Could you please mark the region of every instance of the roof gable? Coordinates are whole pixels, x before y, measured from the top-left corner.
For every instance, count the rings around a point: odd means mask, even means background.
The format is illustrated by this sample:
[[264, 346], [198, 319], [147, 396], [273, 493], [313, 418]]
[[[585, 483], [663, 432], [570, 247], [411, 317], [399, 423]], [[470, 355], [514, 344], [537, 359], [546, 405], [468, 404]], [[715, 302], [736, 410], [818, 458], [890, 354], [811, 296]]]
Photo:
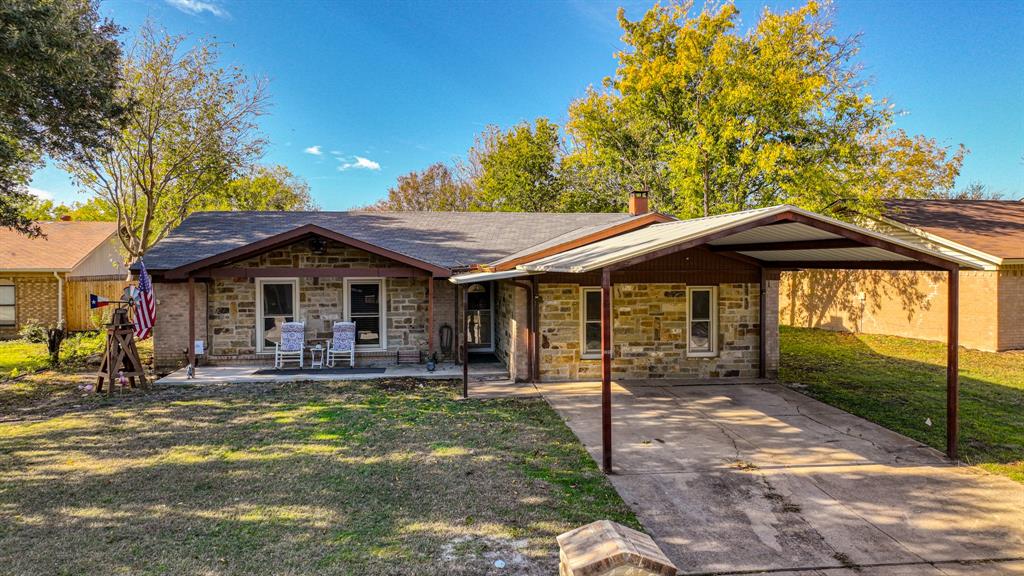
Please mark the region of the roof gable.
[[9, 271], [69, 271], [101, 245], [110, 239], [116, 232], [116, 222], [64, 221], [56, 222], [37, 222], [44, 235], [34, 238], [9, 229], [0, 229], [0, 270]]

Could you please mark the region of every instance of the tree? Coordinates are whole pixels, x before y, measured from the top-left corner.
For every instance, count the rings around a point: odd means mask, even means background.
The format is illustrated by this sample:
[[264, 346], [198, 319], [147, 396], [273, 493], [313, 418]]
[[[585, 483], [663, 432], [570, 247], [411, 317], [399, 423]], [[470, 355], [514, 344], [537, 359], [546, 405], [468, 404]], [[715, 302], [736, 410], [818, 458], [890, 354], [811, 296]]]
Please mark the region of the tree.
[[499, 211], [522, 211], [543, 212], [552, 211], [558, 206], [561, 187], [558, 171], [561, 143], [558, 126], [543, 118], [538, 118], [533, 124], [525, 122], [516, 125], [506, 132], [495, 126], [489, 126], [479, 138], [469, 153], [469, 165], [478, 167], [478, 174], [475, 179], [480, 209]]
[[32, 201], [25, 187], [44, 154], [60, 158], [77, 158], [104, 143], [108, 132], [123, 114], [125, 103], [114, 97], [120, 81], [118, 26], [98, 16], [95, 3], [90, 0], [5, 0], [0, 6], [0, 104], [0, 225], [33, 234], [38, 233], [30, 218], [19, 209]]
[[57, 204], [52, 200], [46, 200], [34, 197], [31, 201], [23, 207], [23, 214], [34, 221], [54, 221], [66, 216], [76, 221], [116, 221], [116, 213], [112, 211], [111, 207], [98, 198], [94, 197], [84, 202], [74, 202], [69, 205], [63, 204]]
[[980, 182], [972, 182], [954, 192], [952, 192], [947, 196], [951, 199], [966, 200], [1001, 200], [1005, 199], [1005, 194], [992, 189], [987, 185]]
[[252, 167], [248, 172], [236, 178], [227, 184], [224, 194], [216, 197], [215, 204], [210, 205], [208, 209], [261, 211], [265, 210], [283, 210], [287, 211], [306, 210], [318, 210], [317, 206], [310, 194], [308, 183], [300, 177], [294, 175], [287, 167], [279, 165], [270, 167], [257, 165]]
[[420, 172], [413, 171], [398, 177], [397, 185], [389, 189], [387, 198], [367, 208], [371, 210], [449, 211], [469, 211], [475, 203], [475, 189], [471, 183], [456, 175], [455, 171], [439, 161]]
[[627, 49], [616, 54], [620, 64], [614, 77], [605, 79], [603, 90], [593, 89], [571, 105], [567, 128], [573, 146], [571, 162], [604, 176], [596, 181], [649, 189], [654, 207], [689, 218], [787, 202], [829, 213], [854, 205], [860, 213], [880, 210], [882, 196], [922, 197], [951, 187], [966, 151], [962, 147], [953, 151], [921, 136], [910, 137], [892, 127], [894, 112], [888, 102], [871, 97], [854, 61], [859, 37], [836, 38], [827, 5], [812, 1], [799, 9], [777, 14], [765, 9], [756, 25], [744, 34], [738, 31], [739, 10], [732, 4], [693, 11], [691, 2], [655, 6], [635, 23], [618, 11]]
[[266, 141], [257, 132], [256, 119], [266, 107], [265, 83], [248, 79], [238, 67], [220, 68], [217, 45], [202, 40], [189, 50], [183, 50], [184, 37], [159, 34], [147, 24], [123, 65], [124, 85], [118, 90], [119, 101], [135, 103], [126, 117], [125, 127], [113, 131], [106, 149], [86, 154], [63, 164], [81, 186], [93, 192], [115, 211], [120, 239], [129, 258], [138, 258], [193, 211], [223, 202], [229, 182], [243, 174], [262, 153]]

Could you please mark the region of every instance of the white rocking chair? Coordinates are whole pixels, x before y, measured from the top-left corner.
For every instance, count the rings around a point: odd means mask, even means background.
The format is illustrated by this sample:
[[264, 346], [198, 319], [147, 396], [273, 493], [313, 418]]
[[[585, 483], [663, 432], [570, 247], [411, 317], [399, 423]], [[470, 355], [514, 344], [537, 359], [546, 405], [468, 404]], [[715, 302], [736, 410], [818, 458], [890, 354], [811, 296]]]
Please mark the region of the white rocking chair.
[[304, 363], [305, 333], [305, 326], [303, 322], [284, 322], [281, 326], [280, 342], [275, 344], [274, 368], [281, 369], [286, 361], [297, 361], [300, 369], [303, 368]]
[[326, 366], [334, 368], [336, 358], [348, 358], [350, 367], [354, 367], [355, 358], [355, 340], [356, 326], [354, 322], [337, 322], [333, 324], [333, 336], [332, 340], [328, 342], [328, 346], [326, 352]]

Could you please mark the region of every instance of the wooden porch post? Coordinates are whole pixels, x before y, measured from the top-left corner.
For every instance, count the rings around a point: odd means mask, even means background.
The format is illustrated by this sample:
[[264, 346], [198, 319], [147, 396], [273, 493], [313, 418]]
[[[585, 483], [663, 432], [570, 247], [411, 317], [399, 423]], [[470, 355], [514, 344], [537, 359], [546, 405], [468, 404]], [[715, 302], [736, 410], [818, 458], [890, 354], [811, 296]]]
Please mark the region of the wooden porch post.
[[195, 359], [195, 287], [194, 278], [190, 275], [187, 280], [188, 298], [188, 333], [187, 356], [190, 365], [194, 368], [196, 364]]
[[462, 395], [464, 399], [468, 398], [469, 363], [468, 348], [469, 326], [468, 316], [467, 312], [468, 308], [468, 287], [464, 285], [460, 286], [462, 298], [461, 296], [462, 334], [462, 339], [461, 347], [462, 351], [463, 373], [463, 390]]
[[767, 287], [768, 283], [767, 270], [762, 266], [760, 270], [759, 314], [759, 377], [763, 379], [767, 378], [766, 361], [767, 363], [767, 314], [766, 310], [767, 298]]
[[602, 386], [601, 390], [602, 400], [602, 468], [605, 473], [609, 475], [612, 471], [611, 386], [612, 362], [612, 344], [611, 339], [612, 331], [611, 296], [611, 271], [607, 268], [602, 269], [601, 326], [602, 370]]
[[950, 459], [957, 460], [958, 452], [958, 390], [959, 386], [958, 363], [958, 354], [959, 268], [954, 268], [948, 272], [947, 364], [947, 454]]

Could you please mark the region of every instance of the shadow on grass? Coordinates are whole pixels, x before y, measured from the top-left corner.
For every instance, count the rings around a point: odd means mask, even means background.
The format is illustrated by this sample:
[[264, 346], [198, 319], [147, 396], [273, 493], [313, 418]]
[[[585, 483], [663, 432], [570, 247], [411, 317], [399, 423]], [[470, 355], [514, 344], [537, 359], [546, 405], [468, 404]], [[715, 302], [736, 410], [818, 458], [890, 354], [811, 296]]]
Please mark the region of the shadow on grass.
[[[945, 450], [946, 374], [944, 344], [893, 337], [845, 334], [819, 330], [781, 327], [781, 376], [783, 381], [813, 397], [940, 449]], [[1012, 353], [989, 353], [961, 350], [960, 393], [960, 435], [962, 460], [1024, 481], [1024, 355]]]
[[636, 520], [556, 414], [541, 400], [458, 401], [451, 385], [415, 385], [403, 390], [384, 390], [375, 382], [253, 385], [156, 390], [147, 394], [102, 400], [37, 421], [0, 425], [0, 566], [15, 573], [403, 574], [487, 574], [499, 558], [518, 574], [550, 574], [556, 570], [555, 534], [598, 518], [612, 518], [636, 526]]

